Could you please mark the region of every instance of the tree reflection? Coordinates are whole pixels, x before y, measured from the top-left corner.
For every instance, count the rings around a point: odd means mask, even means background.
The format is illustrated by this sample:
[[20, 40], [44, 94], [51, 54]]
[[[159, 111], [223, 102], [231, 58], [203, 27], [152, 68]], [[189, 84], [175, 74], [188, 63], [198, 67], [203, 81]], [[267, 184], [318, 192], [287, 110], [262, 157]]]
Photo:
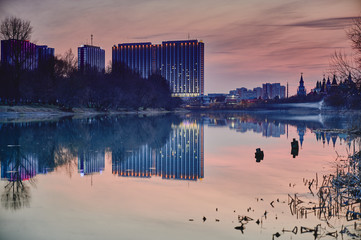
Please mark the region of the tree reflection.
[[36, 160], [33, 155], [26, 155], [22, 154], [20, 145], [9, 145], [8, 154], [9, 152], [9, 158], [6, 159], [6, 161], [2, 161], [2, 176], [8, 180], [8, 183], [4, 186], [4, 191], [1, 196], [1, 200], [2, 204], [6, 209], [17, 210], [23, 207], [29, 206], [29, 204], [31, 197], [30, 188], [27, 183], [35, 186], [35, 181], [33, 178], [37, 172], [34, 169], [34, 164]]
[[31, 197], [30, 190], [29, 186], [24, 183], [19, 175], [19, 173], [14, 173], [14, 179], [9, 181], [4, 187], [4, 191], [1, 196], [1, 200], [2, 204], [5, 208], [6, 209], [17, 210], [23, 207], [29, 207], [30, 205], [30, 201]]
[[65, 167], [65, 170], [67, 174], [71, 179], [72, 175], [72, 174], [77, 167], [75, 159], [76, 159], [76, 151], [73, 149], [66, 148], [61, 146], [59, 146], [55, 149], [54, 150], [54, 165], [55, 169], [59, 168], [60, 167]]
[[[137, 149], [146, 144], [156, 147], [164, 145], [169, 136], [173, 124], [177, 124], [181, 122], [179, 117], [172, 115], [163, 115], [159, 116], [116, 116], [112, 117], [100, 116], [80, 119], [62, 118], [57, 121], [8, 123], [0, 125], [0, 149], [1, 175], [2, 179], [8, 181], [1, 196], [1, 200], [5, 208], [16, 210], [29, 205], [31, 197], [31, 185], [36, 186], [34, 177], [38, 174], [46, 174], [60, 168], [64, 169], [70, 178], [78, 167], [80, 154], [83, 156], [83, 161], [87, 162], [89, 157], [93, 154], [97, 158], [100, 153], [104, 155], [105, 149], [109, 149], [114, 153], [124, 153]], [[94, 169], [87, 173], [92, 174]]]
[[[202, 131], [186, 126], [180, 128], [174, 127], [180, 125], [183, 119], [196, 123], [203, 121], [210, 126], [227, 126], [239, 132], [253, 131], [267, 137], [279, 137], [286, 134], [288, 124], [296, 126], [303, 132], [307, 129], [315, 130], [324, 127], [331, 128], [333, 122], [342, 127], [342, 121], [338, 118], [336, 122], [327, 117], [324, 122], [316, 121], [286, 120], [276, 116], [237, 114], [211, 114], [203, 115], [189, 114], [182, 117], [175, 115], [141, 116], [134, 115], [130, 116], [101, 116], [78, 119], [74, 119], [70, 117], [62, 118], [56, 121], [8, 123], [0, 125], [0, 148], [1, 176], [8, 181], [2, 195], [3, 206], [14, 206], [13, 209], [27, 205], [30, 199], [30, 185], [35, 184], [34, 177], [38, 174], [44, 174], [60, 168], [64, 169], [69, 177], [79, 168], [78, 164], [98, 163], [104, 160], [105, 148], [112, 152], [113, 165], [120, 166], [130, 155], [140, 151], [146, 146], [150, 149], [158, 150], [157, 154], [149, 151], [149, 159], [159, 155], [161, 159], [167, 159], [166, 151], [162, 149], [168, 142], [172, 142], [171, 135], [179, 138], [179, 143], [184, 145], [185, 151], [200, 153], [191, 149], [194, 144], [189, 144], [184, 139], [191, 136], [190, 143], [201, 137]], [[320, 140], [324, 136], [333, 140], [341, 137], [334, 134], [323, 134], [319, 130], [316, 134], [317, 140], [319, 132]], [[98, 167], [82, 173], [93, 174], [104, 166], [99, 163]], [[298, 147], [292, 147], [291, 153], [295, 158], [298, 153]], [[176, 149], [167, 154], [171, 155], [176, 153]], [[28, 199], [23, 201], [19, 203], [19, 199]]]

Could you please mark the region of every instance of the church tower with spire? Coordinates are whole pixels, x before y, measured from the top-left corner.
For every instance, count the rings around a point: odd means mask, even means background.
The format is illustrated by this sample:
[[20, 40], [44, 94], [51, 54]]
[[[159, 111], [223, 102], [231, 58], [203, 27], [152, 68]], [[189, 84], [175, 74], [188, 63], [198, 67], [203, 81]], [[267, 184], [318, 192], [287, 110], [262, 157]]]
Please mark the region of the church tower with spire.
[[325, 76], [324, 74], [321, 86], [321, 91], [320, 92], [325, 94], [326, 92], [326, 83]]
[[337, 86], [337, 82], [336, 77], [334, 74], [333, 77], [332, 86]]
[[297, 92], [297, 96], [306, 96], [306, 89], [305, 89], [303, 77], [303, 73], [301, 73], [301, 77], [299, 82], [299, 86]]
[[331, 88], [331, 82], [329, 78], [330, 77], [328, 77], [326, 85], [326, 92], [329, 92]]

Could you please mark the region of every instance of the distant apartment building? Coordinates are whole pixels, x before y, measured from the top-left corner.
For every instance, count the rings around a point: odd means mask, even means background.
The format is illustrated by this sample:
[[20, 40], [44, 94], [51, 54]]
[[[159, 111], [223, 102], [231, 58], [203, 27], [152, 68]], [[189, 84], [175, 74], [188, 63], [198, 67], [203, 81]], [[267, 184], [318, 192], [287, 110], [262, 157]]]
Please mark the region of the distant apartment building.
[[83, 45], [79, 47], [78, 48], [78, 70], [82, 72], [89, 70], [95, 70], [99, 72], [101, 72], [105, 70], [105, 50], [104, 50], [97, 46], [87, 45]]
[[257, 87], [252, 90], [256, 92], [256, 97], [257, 99], [262, 98], [263, 93], [263, 89], [261, 87]]
[[238, 94], [237, 90], [230, 90], [229, 93], [231, 95], [237, 95]]
[[256, 95], [256, 91], [252, 90], [247, 90], [244, 94], [243, 100], [244, 99], [248, 99], [246, 100], [255, 99], [257, 98]]
[[286, 97], [286, 87], [284, 86], [280, 86], [280, 99], [282, 99]]
[[272, 85], [269, 83], [265, 83], [267, 84], [263, 84], [262, 87], [263, 91], [261, 92], [263, 92], [263, 96], [262, 99], [272, 99], [271, 95], [272, 93], [271, 89]]
[[236, 91], [237, 95], [242, 99], [245, 99], [247, 92], [247, 88], [241, 87], [243, 88], [237, 88]]
[[285, 98], [285, 94], [286, 88], [285, 86], [280, 85], [280, 83], [266, 83], [259, 87], [253, 88], [253, 90], [245, 88], [245, 87], [235, 89], [237, 90], [232, 90], [228, 93], [231, 95], [235, 95], [238, 96], [239, 100], [243, 100], [262, 99], [273, 99], [277, 97], [281, 99]]
[[183, 41], [163, 41], [162, 44], [153, 44], [149, 42], [139, 43], [124, 43], [117, 46], [114, 45], [112, 51], [112, 59], [113, 69], [117, 69], [122, 63], [138, 73], [139, 73], [142, 78], [147, 78], [152, 74], [161, 74], [168, 82], [173, 97], [196, 97], [204, 95], [204, 43], [197, 40], [185, 40]]
[[270, 99], [281, 98], [279, 99], [285, 98], [285, 94], [286, 88], [285, 86], [281, 86], [280, 83], [265, 83], [267, 84], [263, 84], [262, 93], [263, 91], [263, 99]]
[[228, 93], [231, 95], [236, 95], [239, 99], [240, 100], [245, 100], [256, 99], [257, 97], [257, 91], [255, 89], [251, 90], [243, 87], [241, 88], [237, 88], [236, 90], [232, 90]]
[[280, 98], [280, 83], [272, 83], [271, 86], [271, 99], [274, 99], [276, 97]]
[[18, 64], [22, 66], [20, 67], [25, 70], [34, 70], [38, 68], [40, 64], [50, 59], [54, 58], [54, 48], [50, 48], [45, 45], [37, 45], [28, 41], [9, 39], [11, 40], [1, 40], [1, 61], [3, 65], [14, 66]]
[[[220, 103], [225, 102], [226, 97], [227, 99], [227, 94], [219, 93], [209, 93], [206, 97], [207, 101], [209, 101], [209, 103]], [[230, 94], [233, 95], [237, 95], [235, 92], [234, 94]], [[236, 91], [235, 89], [234, 91]]]

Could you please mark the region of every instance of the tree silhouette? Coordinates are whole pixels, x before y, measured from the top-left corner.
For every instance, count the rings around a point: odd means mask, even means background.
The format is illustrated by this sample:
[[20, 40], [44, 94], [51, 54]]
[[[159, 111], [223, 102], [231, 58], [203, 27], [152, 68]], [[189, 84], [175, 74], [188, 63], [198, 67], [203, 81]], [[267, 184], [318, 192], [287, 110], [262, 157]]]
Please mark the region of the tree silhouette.
[[31, 36], [32, 30], [32, 28], [30, 24], [30, 21], [23, 20], [19, 18], [15, 17], [7, 17], [1, 24], [0, 29], [0, 33], [2, 37], [2, 39], [7, 40], [12, 39], [24, 41], [22, 40], [29, 40]]
[[361, 16], [359, 17], [354, 19], [352, 27], [347, 31], [347, 37], [351, 40], [352, 46], [352, 48], [356, 51], [357, 57], [357, 62], [359, 65], [360, 68], [361, 66]]
[[32, 31], [32, 28], [29, 21], [23, 20], [19, 18], [15, 17], [9, 17], [1, 22], [0, 29], [0, 35], [3, 40], [9, 40], [1, 44], [8, 44], [7, 49], [9, 49], [8, 55], [12, 64], [7, 68], [13, 68], [14, 70], [12, 75], [14, 84], [14, 97], [17, 102], [20, 98], [20, 78], [24, 69], [27, 69], [34, 62], [29, 60], [35, 56], [35, 52], [36, 50], [34, 46], [29, 46], [23, 41], [30, 40]]
[[331, 73], [339, 75], [342, 79], [346, 79], [350, 73], [355, 81], [359, 88], [361, 87], [361, 16], [354, 19], [351, 27], [347, 30], [346, 34], [348, 38], [351, 42], [351, 46], [354, 51], [354, 56], [349, 56], [344, 52], [340, 50], [335, 51], [331, 58], [330, 66], [331, 68]]

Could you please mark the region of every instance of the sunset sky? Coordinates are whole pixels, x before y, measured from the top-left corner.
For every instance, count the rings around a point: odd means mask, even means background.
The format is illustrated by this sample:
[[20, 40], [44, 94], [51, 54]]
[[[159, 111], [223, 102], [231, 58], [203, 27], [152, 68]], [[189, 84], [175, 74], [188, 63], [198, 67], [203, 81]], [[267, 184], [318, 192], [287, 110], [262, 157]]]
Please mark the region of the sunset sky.
[[345, 33], [353, 18], [361, 15], [361, 0], [304, 0], [300, 1], [280, 0], [129, 0], [61, 0], [0, 0], [0, 19], [2, 20], [7, 16], [15, 16], [31, 21], [34, 31], [31, 40], [38, 44], [44, 44], [55, 48], [55, 54], [62, 54], [70, 48], [77, 54], [77, 47], [90, 42], [90, 35], [94, 34], [94, 44], [106, 50], [106, 64], [111, 60], [111, 47], [115, 44], [126, 42], [145, 42], [159, 43], [166, 40], [180, 40], [188, 38], [202, 40], [205, 44], [205, 93], [224, 92], [240, 87], [254, 88], [265, 82], [279, 82], [283, 84], [289, 82], [290, 94], [295, 94], [301, 72], [303, 72], [307, 91], [328, 72], [330, 55], [338, 48], [350, 53], [350, 44], [347, 39]]

